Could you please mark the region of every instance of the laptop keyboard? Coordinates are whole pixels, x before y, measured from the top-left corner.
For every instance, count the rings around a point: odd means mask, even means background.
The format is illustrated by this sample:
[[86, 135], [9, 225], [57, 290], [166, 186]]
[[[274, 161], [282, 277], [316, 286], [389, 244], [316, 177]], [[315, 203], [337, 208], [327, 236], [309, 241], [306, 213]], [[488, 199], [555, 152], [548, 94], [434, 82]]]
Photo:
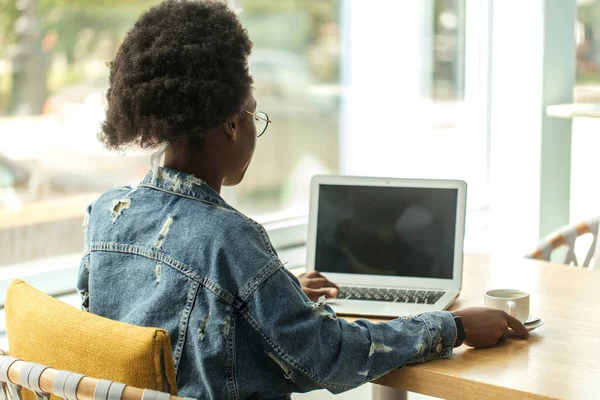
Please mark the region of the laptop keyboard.
[[390, 289], [347, 286], [341, 288], [337, 299], [376, 301], [402, 303], [425, 304], [434, 304], [446, 293], [442, 291], [414, 290]]

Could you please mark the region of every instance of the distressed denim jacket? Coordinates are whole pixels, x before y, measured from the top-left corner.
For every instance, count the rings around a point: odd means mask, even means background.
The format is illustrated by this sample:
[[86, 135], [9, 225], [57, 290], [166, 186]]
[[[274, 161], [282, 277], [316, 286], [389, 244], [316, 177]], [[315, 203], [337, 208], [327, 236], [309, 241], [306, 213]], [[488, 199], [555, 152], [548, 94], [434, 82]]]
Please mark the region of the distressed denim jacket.
[[349, 322], [336, 316], [333, 310], [323, 301], [313, 302], [303, 293], [297, 279], [284, 268], [263, 227], [234, 209], [206, 184], [193, 176], [161, 167], [153, 180], [152, 170], [136, 188], [118, 188], [104, 194], [88, 208], [86, 235], [86, 251], [82, 260], [78, 282], [84, 309], [108, 318], [142, 326], [161, 327], [169, 332], [180, 395], [204, 399], [287, 399], [291, 393], [324, 388], [334, 393], [352, 389], [403, 365], [450, 357], [456, 337], [456, 326], [449, 312], [428, 313], [377, 324], [364, 320]]

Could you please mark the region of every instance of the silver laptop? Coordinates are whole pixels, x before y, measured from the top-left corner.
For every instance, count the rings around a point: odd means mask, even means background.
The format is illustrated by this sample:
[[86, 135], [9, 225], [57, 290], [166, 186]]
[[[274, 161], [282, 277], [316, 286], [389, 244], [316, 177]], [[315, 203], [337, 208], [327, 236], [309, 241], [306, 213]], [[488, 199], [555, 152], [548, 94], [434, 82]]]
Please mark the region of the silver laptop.
[[466, 183], [462, 181], [397, 179], [336, 176], [317, 176], [312, 179], [307, 252], [307, 266], [309, 270], [315, 269], [340, 286], [340, 295], [328, 303], [337, 313], [370, 316], [388, 316], [395, 317], [447, 309], [459, 294], [461, 289], [466, 198]]

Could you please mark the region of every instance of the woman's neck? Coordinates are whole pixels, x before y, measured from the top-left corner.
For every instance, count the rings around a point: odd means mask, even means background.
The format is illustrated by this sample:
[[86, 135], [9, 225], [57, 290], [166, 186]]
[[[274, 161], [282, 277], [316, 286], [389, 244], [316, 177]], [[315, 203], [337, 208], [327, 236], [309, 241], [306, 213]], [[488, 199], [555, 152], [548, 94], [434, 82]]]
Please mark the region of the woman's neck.
[[209, 185], [214, 190], [220, 194], [223, 179], [219, 171], [218, 165], [206, 152], [180, 148], [172, 149], [169, 145], [165, 152], [165, 156], [164, 167], [185, 173], [193, 175], [197, 178], [201, 179]]

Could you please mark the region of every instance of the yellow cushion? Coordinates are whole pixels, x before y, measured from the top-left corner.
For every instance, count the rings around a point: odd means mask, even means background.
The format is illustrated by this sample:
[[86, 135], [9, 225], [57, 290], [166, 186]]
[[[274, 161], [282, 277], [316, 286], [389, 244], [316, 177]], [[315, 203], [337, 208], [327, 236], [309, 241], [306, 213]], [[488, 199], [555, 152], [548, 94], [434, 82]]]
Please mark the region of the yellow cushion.
[[111, 320], [74, 308], [37, 290], [20, 280], [14, 280], [7, 291], [5, 304], [6, 326], [10, 355], [27, 361], [39, 363], [57, 369], [80, 373], [93, 378], [110, 380], [124, 383], [130, 386], [168, 392], [176, 396], [177, 392], [174, 365], [168, 333], [162, 329], [141, 327]]

